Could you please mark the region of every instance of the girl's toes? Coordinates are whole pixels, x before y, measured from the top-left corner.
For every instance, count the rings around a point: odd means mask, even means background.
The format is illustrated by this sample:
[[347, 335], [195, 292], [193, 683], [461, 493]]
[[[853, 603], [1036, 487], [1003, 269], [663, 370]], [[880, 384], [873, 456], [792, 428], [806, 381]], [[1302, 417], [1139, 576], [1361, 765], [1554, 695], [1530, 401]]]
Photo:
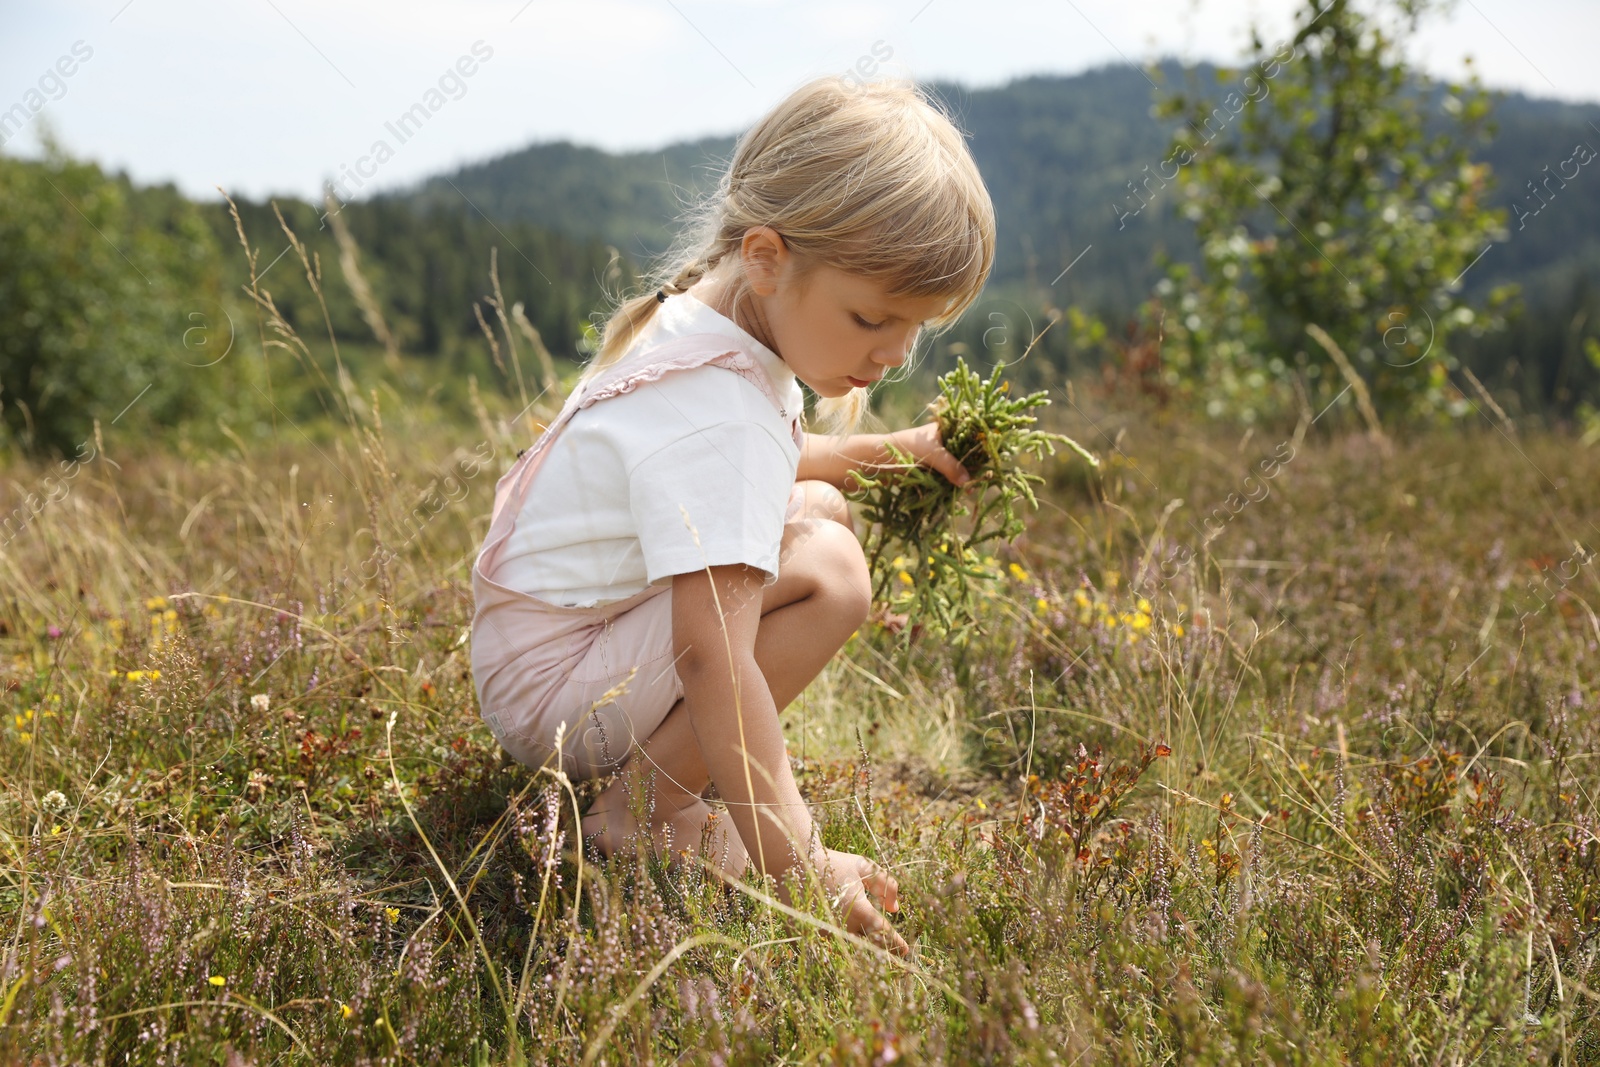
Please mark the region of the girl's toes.
[[689, 854], [698, 853], [730, 875], [741, 876], [748, 861], [748, 855], [729, 818], [723, 813], [713, 809], [702, 800], [680, 811], [673, 820], [675, 837], [679, 847]]
[[[619, 824], [618, 813], [607, 811], [598, 812], [592, 811], [583, 816], [580, 825], [585, 856], [594, 853], [605, 859], [614, 854], [626, 839], [629, 827]], [[628, 816], [620, 816], [624, 823], [632, 821]]]

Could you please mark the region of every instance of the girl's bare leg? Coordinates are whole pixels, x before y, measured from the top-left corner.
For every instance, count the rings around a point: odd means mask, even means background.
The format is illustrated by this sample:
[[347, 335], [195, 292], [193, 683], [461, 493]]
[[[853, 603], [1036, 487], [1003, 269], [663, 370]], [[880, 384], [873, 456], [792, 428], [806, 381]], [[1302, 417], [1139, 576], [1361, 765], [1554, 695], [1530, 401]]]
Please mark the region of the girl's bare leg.
[[[780, 712], [804, 690], [866, 617], [870, 602], [869, 580], [860, 544], [846, 526], [849, 516], [842, 494], [823, 483], [801, 483], [803, 487], [818, 485], [834, 494], [836, 502], [820, 491], [807, 502], [821, 517], [803, 517], [786, 524], [781, 548], [779, 580], [762, 591], [762, 614], [753, 653]], [[639, 795], [645, 777], [655, 771], [655, 809], [651, 817], [653, 834], [660, 843], [670, 829], [674, 850], [699, 845], [700, 829], [713, 811], [700, 795], [711, 781], [682, 701], [678, 702], [641, 747], [644, 758], [631, 757], [616, 780], [597, 798], [584, 819], [583, 829], [606, 855], [624, 845], [622, 840], [637, 830], [636, 822], [626, 809], [629, 795]], [[718, 820], [712, 842], [713, 854], [731, 874], [742, 873], [747, 856], [729, 820]]]
[[[847, 500], [839, 489], [827, 483], [813, 480], [798, 483], [802, 496], [801, 514], [807, 517], [832, 519], [854, 532], [855, 528]], [[890, 611], [886, 604], [873, 604], [869, 620], [883, 624], [891, 633], [898, 633], [910, 622], [907, 615]]]

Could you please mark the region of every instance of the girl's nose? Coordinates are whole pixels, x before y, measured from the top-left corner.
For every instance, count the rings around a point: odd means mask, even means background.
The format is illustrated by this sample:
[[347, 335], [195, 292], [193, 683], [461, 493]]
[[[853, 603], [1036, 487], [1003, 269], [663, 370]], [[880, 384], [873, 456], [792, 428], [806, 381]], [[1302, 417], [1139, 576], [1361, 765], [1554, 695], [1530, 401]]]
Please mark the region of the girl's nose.
[[907, 362], [919, 336], [920, 331], [913, 331], [897, 351], [893, 346], [876, 351], [873, 356], [874, 360], [890, 367], [899, 367]]

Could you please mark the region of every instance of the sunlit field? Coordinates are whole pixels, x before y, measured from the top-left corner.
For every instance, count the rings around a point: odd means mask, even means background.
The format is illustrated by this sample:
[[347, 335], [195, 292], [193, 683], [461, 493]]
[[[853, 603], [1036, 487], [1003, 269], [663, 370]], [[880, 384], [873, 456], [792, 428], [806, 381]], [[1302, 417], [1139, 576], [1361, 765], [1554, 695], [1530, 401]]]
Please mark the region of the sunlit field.
[[829, 846], [871, 855], [899, 878], [908, 961], [839, 934], [825, 902], [787, 910], [755, 875], [733, 888], [700, 867], [582, 857], [574, 817], [597, 789], [510, 763], [478, 718], [468, 666], [469, 572], [498, 478], [552, 410], [542, 401], [519, 419], [520, 397], [480, 397], [475, 422], [443, 426], [422, 401], [388, 385], [329, 386], [331, 419], [309, 429], [284, 420], [257, 442], [220, 450], [149, 446], [108, 433], [69, 480], [55, 464], [19, 462], [3, 472], [0, 506], [27, 517], [2, 548], [0, 790], [5, 938], [0, 1037], [6, 1063], [1396, 1063], [1594, 1062], [1600, 874], [1596, 868], [1598, 573], [1592, 565], [1600, 454], [1570, 438], [1483, 419], [1452, 429], [1375, 438], [1341, 416], [1249, 431], [1181, 420], [1144, 401], [1080, 390], [1046, 419], [1101, 455], [1099, 473], [1064, 457], [1031, 467], [1047, 481], [1026, 534], [1000, 556], [1006, 578], [983, 596], [980, 627], [953, 642], [865, 627], [784, 717], [791, 758]]

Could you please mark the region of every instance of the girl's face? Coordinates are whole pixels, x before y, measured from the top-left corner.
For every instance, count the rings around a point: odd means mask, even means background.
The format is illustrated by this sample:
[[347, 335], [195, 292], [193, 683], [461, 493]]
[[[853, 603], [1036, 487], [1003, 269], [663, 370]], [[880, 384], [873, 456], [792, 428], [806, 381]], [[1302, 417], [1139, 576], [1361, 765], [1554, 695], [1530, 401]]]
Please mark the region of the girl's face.
[[908, 360], [922, 326], [948, 308], [949, 297], [890, 297], [875, 280], [819, 265], [801, 282], [794, 277], [796, 261], [775, 231], [763, 226], [747, 232], [742, 251], [754, 292], [752, 314], [759, 322], [740, 325], [778, 354], [796, 375], [819, 396], [833, 398], [871, 384]]

